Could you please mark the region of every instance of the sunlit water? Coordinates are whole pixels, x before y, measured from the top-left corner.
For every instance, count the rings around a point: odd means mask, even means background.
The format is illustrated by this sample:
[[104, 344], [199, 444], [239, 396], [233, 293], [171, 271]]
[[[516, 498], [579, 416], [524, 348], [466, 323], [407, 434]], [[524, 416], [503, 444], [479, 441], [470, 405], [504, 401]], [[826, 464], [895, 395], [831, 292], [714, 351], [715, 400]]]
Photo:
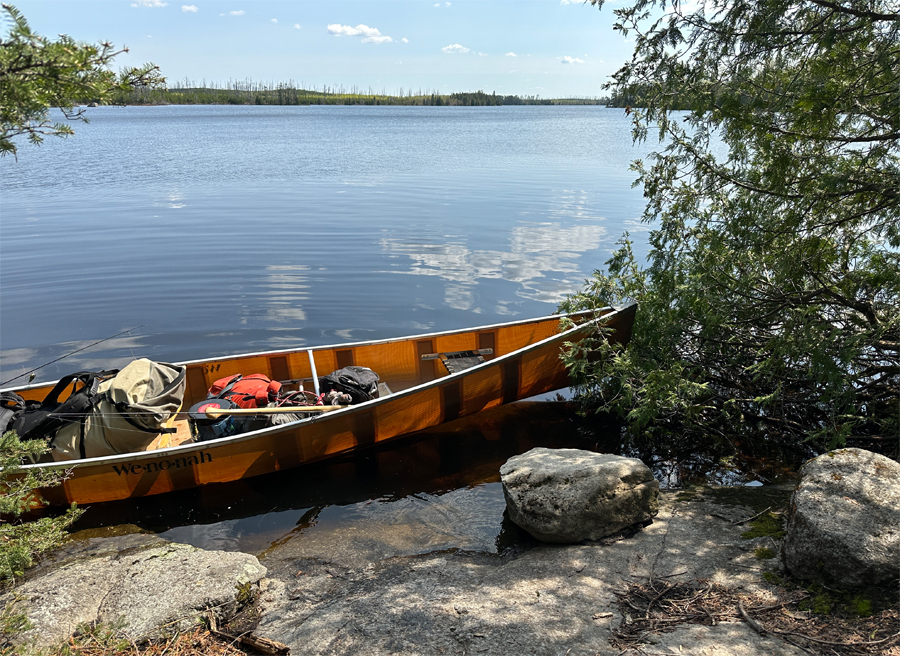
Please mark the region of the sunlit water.
[[632, 145], [629, 120], [622, 111], [597, 107], [167, 107], [91, 108], [89, 125], [77, 124], [75, 138], [47, 140], [39, 149], [22, 142], [18, 158], [3, 157], [0, 226], [0, 381], [127, 328], [143, 327], [39, 371], [39, 381], [80, 369], [120, 365], [137, 355], [170, 362], [240, 352], [398, 336], [548, 314], [603, 263], [624, 231], [637, 232], [638, 248], [644, 250], [641, 191], [633, 188], [629, 162], [647, 149]]

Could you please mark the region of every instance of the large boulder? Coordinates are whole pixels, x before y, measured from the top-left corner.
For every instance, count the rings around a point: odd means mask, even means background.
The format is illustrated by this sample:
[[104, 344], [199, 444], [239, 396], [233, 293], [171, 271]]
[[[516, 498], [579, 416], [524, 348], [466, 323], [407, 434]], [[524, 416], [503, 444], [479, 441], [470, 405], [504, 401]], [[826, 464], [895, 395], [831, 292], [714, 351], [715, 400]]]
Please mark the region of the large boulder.
[[0, 597], [0, 608], [11, 602], [26, 613], [33, 628], [16, 637], [17, 642], [48, 646], [72, 634], [81, 623], [122, 621], [124, 633], [133, 638], [153, 638], [198, 625], [211, 610], [220, 622], [228, 620], [266, 573], [266, 568], [252, 555], [236, 552], [206, 551], [189, 545], [172, 543], [151, 535], [128, 535], [109, 538], [94, 538], [60, 552], [51, 561], [37, 568], [23, 583]]
[[860, 449], [848, 448], [827, 453], [807, 462], [800, 470], [801, 479], [792, 497], [783, 549], [784, 564], [795, 576], [848, 590], [861, 589], [888, 583], [900, 577], [900, 464], [884, 456]]
[[659, 485], [646, 465], [637, 459], [576, 449], [558, 449], [534, 448], [526, 453], [509, 459], [500, 469], [503, 488], [511, 520], [539, 540], [556, 543], [572, 543], [603, 538], [634, 524], [649, 522], [658, 512]]

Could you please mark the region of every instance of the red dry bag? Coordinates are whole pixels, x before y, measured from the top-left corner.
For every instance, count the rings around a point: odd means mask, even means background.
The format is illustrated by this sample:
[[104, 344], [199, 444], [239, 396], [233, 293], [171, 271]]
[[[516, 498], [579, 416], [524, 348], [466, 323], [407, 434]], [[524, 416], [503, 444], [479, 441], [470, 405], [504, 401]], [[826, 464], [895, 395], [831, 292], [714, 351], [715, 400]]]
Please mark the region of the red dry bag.
[[245, 377], [240, 374], [216, 380], [209, 389], [208, 399], [217, 398], [228, 399], [241, 408], [253, 408], [264, 407], [277, 399], [282, 386], [280, 382], [271, 380], [263, 374], [253, 374]]

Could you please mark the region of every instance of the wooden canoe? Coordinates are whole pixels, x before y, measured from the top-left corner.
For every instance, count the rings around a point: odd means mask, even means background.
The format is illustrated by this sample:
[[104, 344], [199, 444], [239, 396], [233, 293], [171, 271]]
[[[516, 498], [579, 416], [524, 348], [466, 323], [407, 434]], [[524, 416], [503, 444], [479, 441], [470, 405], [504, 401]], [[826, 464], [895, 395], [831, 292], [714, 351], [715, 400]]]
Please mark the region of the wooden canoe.
[[[246, 354], [181, 363], [186, 367], [187, 386], [183, 405], [185, 409], [206, 398], [211, 382], [235, 374], [262, 373], [277, 381], [305, 379], [320, 376], [349, 365], [367, 366], [377, 372], [390, 389], [389, 395], [299, 421], [209, 441], [192, 442], [185, 412], [176, 421], [177, 435], [157, 438], [147, 451], [87, 459], [25, 465], [25, 469], [67, 470], [69, 476], [60, 486], [39, 490], [45, 504], [95, 503], [141, 497], [256, 476], [343, 454], [510, 402], [568, 387], [568, 376], [559, 355], [563, 342], [574, 342], [595, 331], [600, 323], [611, 330], [608, 340], [623, 344], [629, 341], [636, 305], [606, 309], [598, 312], [561, 315], [409, 337], [294, 350]], [[489, 350], [484, 362], [452, 374], [437, 355], [478, 349]], [[43, 399], [53, 387], [53, 383], [32, 385], [15, 391], [26, 399]], [[561, 319], [567, 316], [577, 325], [561, 331]]]

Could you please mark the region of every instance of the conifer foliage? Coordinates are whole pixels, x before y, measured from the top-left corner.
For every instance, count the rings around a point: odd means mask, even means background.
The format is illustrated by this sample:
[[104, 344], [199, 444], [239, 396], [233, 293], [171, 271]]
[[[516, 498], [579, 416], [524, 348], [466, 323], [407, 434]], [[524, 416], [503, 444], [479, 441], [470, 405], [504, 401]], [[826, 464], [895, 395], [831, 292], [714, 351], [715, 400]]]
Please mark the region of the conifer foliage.
[[[13, 5], [3, 4], [0, 18], [5, 35], [0, 38], [0, 156], [18, 152], [14, 137], [25, 136], [31, 143], [39, 144], [46, 135], [67, 136], [74, 134], [70, 122], [74, 120], [87, 120], [79, 103], [105, 103], [116, 93], [140, 87], [151, 87], [164, 82], [155, 65], [148, 64], [138, 68], [128, 68], [117, 74], [109, 68], [114, 58], [128, 49], [116, 50], [110, 43], [82, 44], [63, 34], [55, 42], [34, 33], [21, 13]], [[51, 108], [58, 108], [66, 121], [53, 121], [50, 117]]]
[[618, 96], [631, 98], [635, 140], [659, 136], [659, 152], [632, 165], [647, 199], [643, 220], [651, 226], [648, 263], [636, 261], [627, 234], [607, 265], [564, 303], [564, 309], [582, 309], [634, 298], [641, 303], [630, 348], [598, 363], [576, 348], [567, 358], [587, 405], [627, 416], [630, 436], [678, 435], [684, 445], [712, 437], [723, 440], [752, 435], [793, 443], [805, 440], [829, 447], [856, 436], [895, 446], [900, 440], [900, 5], [894, 0], [700, 0], [690, 6], [677, 0], [634, 0], [630, 6], [615, 10], [617, 31], [635, 40], [634, 57], [615, 74], [610, 86]]

